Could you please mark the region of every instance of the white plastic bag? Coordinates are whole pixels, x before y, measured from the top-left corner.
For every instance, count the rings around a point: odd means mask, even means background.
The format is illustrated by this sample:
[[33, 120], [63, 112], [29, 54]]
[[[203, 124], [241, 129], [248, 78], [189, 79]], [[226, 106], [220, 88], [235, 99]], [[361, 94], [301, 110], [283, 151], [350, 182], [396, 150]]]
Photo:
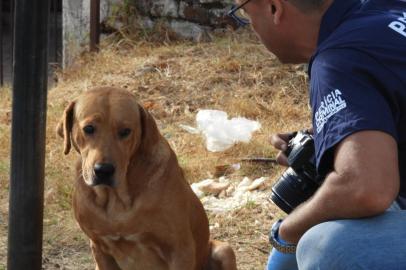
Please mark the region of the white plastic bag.
[[259, 122], [240, 117], [229, 119], [226, 112], [215, 110], [200, 110], [196, 116], [197, 128], [204, 134], [206, 141], [206, 148], [210, 151], [214, 152], [223, 151], [229, 148], [239, 142], [249, 142], [254, 131], [258, 130], [261, 126]]

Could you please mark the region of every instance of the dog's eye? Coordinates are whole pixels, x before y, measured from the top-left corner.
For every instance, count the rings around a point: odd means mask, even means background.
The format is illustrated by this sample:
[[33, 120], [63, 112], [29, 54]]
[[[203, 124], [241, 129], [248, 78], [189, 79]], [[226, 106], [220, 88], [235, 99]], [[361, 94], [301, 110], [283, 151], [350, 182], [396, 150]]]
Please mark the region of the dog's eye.
[[121, 129], [119, 132], [119, 136], [122, 140], [123, 139], [129, 136], [131, 132], [131, 129], [127, 128], [123, 128], [125, 129]]
[[95, 130], [94, 126], [90, 125], [86, 125], [83, 129], [84, 133], [90, 135], [94, 133], [95, 131]]

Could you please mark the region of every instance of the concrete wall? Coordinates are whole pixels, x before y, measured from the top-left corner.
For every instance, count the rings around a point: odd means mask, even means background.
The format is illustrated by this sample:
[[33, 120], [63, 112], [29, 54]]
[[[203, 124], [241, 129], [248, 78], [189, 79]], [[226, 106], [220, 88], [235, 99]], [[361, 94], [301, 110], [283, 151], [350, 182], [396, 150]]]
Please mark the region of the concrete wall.
[[233, 21], [225, 15], [234, 1], [232, 0], [132, 0], [138, 11], [143, 17], [142, 22], [146, 28], [153, 26], [155, 22], [164, 20], [169, 28], [182, 37], [198, 40], [201, 36], [210, 31], [217, 28], [222, 28], [233, 24]]
[[[134, 5], [140, 17], [140, 23], [143, 27], [152, 28], [157, 21], [164, 22], [168, 28], [181, 37], [199, 41], [203, 37], [207, 37], [207, 33], [216, 28], [221, 28], [233, 23], [225, 14], [229, 9], [234, 0], [100, 0], [100, 18], [101, 22], [105, 21], [108, 16], [112, 14], [115, 6], [125, 3]], [[90, 18], [90, 0], [63, 0], [63, 66], [69, 65], [79, 53], [89, 46]]]
[[[90, 20], [90, 0], [62, 0], [63, 8], [62, 6], [63, 16], [63, 55], [63, 65], [66, 66], [70, 64], [73, 60], [84, 48], [89, 46]], [[118, 0], [100, 0], [100, 18], [102, 22], [110, 14], [112, 5], [120, 1]]]

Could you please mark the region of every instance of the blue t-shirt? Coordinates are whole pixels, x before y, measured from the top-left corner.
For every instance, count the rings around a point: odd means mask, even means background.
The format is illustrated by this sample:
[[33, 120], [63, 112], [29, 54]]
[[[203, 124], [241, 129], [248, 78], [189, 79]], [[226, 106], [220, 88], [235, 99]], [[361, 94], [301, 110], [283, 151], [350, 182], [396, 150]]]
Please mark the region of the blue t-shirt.
[[375, 130], [382, 131], [394, 137], [398, 144], [399, 163], [401, 182], [400, 195], [406, 196], [406, 0], [335, 0], [327, 11], [322, 20], [319, 36], [318, 47], [309, 64], [310, 85], [311, 89], [310, 99], [312, 107], [315, 145], [317, 164], [320, 173], [324, 173], [332, 168], [334, 147], [347, 136], [361, 130]]

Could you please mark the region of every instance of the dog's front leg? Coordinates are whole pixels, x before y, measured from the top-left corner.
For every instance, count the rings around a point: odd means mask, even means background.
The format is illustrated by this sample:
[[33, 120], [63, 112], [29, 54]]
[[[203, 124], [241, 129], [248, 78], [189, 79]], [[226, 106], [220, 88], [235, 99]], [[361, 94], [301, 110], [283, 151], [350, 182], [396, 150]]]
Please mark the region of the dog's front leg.
[[196, 268], [194, 260], [177, 260], [169, 264], [169, 269], [167, 270], [193, 270]]
[[96, 266], [94, 270], [121, 270], [120, 268], [113, 257], [101, 251], [93, 241], [91, 241], [91, 247]]
[[181, 247], [180, 247], [175, 251], [174, 252], [172, 256], [171, 255], [172, 259], [168, 264], [168, 270], [196, 270], [195, 247], [191, 245], [185, 245]]
[[227, 244], [219, 241], [212, 240], [210, 241], [211, 249], [211, 253], [209, 257], [209, 261], [207, 266], [206, 266], [205, 270], [237, 270], [236, 259], [235, 254], [231, 247]]

